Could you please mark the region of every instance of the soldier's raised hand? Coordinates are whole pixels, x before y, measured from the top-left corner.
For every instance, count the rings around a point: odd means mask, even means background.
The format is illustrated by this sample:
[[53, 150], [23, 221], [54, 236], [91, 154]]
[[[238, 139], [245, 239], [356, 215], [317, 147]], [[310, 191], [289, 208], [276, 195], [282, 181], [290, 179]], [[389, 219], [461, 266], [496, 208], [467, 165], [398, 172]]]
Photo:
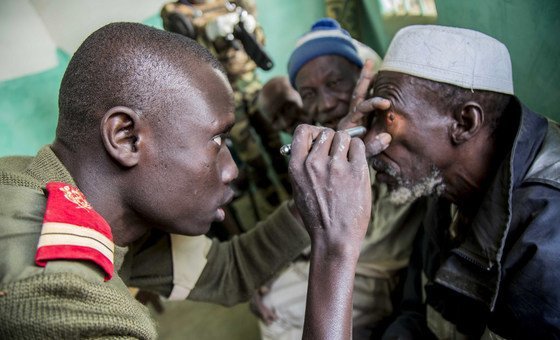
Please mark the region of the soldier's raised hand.
[[305, 125], [299, 125], [294, 135], [289, 169], [294, 192], [294, 199], [311, 239], [311, 258], [304, 338], [331, 339], [347, 339], [351, 337], [352, 295], [355, 267], [360, 251], [360, 246], [366, 232], [370, 216], [371, 206], [371, 190], [364, 144], [359, 138], [352, 138], [345, 132]]

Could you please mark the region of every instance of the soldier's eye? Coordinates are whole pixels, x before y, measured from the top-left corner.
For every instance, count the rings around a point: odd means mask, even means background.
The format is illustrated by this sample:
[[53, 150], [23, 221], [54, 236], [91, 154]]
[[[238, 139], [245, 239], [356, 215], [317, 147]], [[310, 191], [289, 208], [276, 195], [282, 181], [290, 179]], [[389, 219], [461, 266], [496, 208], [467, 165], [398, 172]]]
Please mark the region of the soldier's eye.
[[218, 135], [214, 137], [213, 136], [213, 140], [217, 145], [221, 146], [224, 141], [223, 139], [223, 135]]
[[221, 145], [225, 144], [229, 143], [229, 139], [230, 135], [228, 131], [227, 133], [223, 133], [213, 137], [212, 140], [219, 146], [223, 146]]

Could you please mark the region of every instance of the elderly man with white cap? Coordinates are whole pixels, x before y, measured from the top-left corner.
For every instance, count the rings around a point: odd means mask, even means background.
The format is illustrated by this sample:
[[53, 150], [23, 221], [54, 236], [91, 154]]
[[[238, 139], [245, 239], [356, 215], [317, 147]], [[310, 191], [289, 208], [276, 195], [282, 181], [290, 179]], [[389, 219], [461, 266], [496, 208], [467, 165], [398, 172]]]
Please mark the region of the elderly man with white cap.
[[390, 45], [374, 85], [374, 96], [360, 104], [359, 111], [345, 118], [346, 123], [364, 122], [369, 129], [364, 139], [367, 151], [378, 134], [387, 132], [393, 137], [390, 145], [380, 154], [368, 157], [377, 172], [376, 178], [389, 184], [394, 199], [402, 200], [420, 194], [433, 196], [410, 262], [401, 314], [385, 333], [385, 338], [453, 339], [472, 338], [558, 338], [560, 334], [560, 193], [560, 125], [531, 111], [514, 96], [510, 56], [507, 49], [501, 42], [473, 30], [436, 26], [410, 26], [399, 31]]
[[[352, 319], [352, 339], [369, 339], [372, 333], [387, 323], [394, 311], [394, 301], [398, 301], [397, 297], [412, 248], [412, 244], [422, 219], [422, 213], [427, 205], [425, 199], [406, 205], [388, 202], [386, 186], [373, 185], [372, 216], [366, 236], [362, 243], [354, 277]], [[316, 125], [334, 128], [355, 104], [353, 90], [358, 93], [363, 86], [356, 84], [368, 85], [367, 77], [381, 64], [381, 59], [372, 49], [356, 41], [333, 18], [322, 18], [315, 22], [307, 32], [298, 40], [288, 63], [289, 81], [303, 98], [303, 109], [311, 115]], [[302, 338], [310, 269], [309, 255], [298, 258], [280, 275], [267, 286], [261, 288], [254, 298], [253, 310], [261, 318], [260, 327], [262, 340], [294, 340]]]

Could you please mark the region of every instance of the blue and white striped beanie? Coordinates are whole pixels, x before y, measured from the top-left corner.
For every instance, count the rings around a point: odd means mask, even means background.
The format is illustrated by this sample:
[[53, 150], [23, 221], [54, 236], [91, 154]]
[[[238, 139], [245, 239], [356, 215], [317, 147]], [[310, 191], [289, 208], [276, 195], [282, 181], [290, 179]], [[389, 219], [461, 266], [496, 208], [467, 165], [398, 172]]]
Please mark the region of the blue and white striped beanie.
[[289, 59], [288, 66], [288, 73], [291, 84], [295, 87], [295, 79], [300, 69], [308, 62], [318, 57], [326, 55], [338, 55], [345, 58], [356, 65], [361, 68], [363, 64], [351, 37], [347, 31], [341, 28], [340, 24], [336, 20], [329, 18], [322, 18], [313, 24], [310, 31], [302, 36], [296, 43], [296, 47]]

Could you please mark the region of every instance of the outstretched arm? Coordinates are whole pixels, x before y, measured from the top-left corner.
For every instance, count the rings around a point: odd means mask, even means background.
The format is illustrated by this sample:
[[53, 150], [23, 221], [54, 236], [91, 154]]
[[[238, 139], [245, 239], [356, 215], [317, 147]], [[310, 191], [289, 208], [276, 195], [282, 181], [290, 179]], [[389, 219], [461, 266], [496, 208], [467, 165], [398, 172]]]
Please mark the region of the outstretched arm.
[[294, 190], [294, 199], [311, 239], [311, 255], [310, 274], [304, 330], [304, 339], [347, 339], [351, 337], [352, 295], [355, 269], [360, 250], [360, 246], [368, 226], [371, 203], [371, 191], [364, 145], [360, 139], [351, 137], [345, 132], [319, 128], [301, 124], [297, 129], [294, 136], [290, 168], [290, 173]]

